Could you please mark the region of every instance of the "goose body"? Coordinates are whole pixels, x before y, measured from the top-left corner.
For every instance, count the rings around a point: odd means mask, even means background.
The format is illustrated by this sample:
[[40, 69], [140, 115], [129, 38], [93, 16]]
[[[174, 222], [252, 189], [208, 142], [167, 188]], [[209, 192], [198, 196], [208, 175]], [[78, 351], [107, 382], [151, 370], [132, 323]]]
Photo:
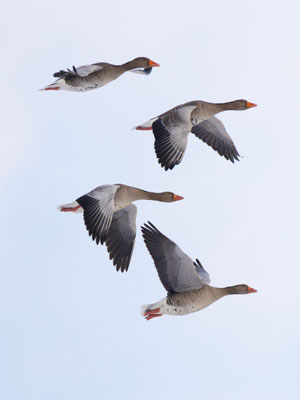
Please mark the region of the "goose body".
[[235, 160], [239, 160], [239, 154], [232, 140], [226, 131], [223, 124], [215, 115], [223, 111], [230, 110], [243, 110], [257, 106], [245, 100], [237, 100], [225, 103], [212, 103], [196, 100], [178, 106], [134, 128], [138, 130], [152, 130], [155, 138], [154, 147], [158, 161], [165, 170], [172, 169], [181, 162], [185, 152], [187, 144], [187, 139], [190, 132], [194, 134], [200, 139], [210, 146], [222, 156], [234, 163]]
[[224, 296], [231, 294], [243, 294], [256, 292], [257, 291], [244, 284], [237, 285], [223, 288], [218, 288], [210, 286], [210, 278], [198, 259], [194, 262], [173, 242], [159, 231], [154, 225], [149, 222], [142, 227], [142, 232], [146, 246], [153, 259], [161, 281], [168, 293], [167, 297], [155, 303], [142, 306], [141, 313], [147, 320], [167, 314], [170, 315], [186, 315], [200, 310], [207, 307]]
[[132, 202], [139, 200], [152, 200], [164, 202], [173, 202], [184, 198], [171, 192], [158, 193], [145, 191], [134, 187], [121, 184], [114, 184], [112, 185], [103, 185], [98, 187], [86, 194], [80, 197], [74, 202], [62, 205], [57, 208], [61, 211], [66, 212], [83, 213], [84, 221], [89, 234], [96, 243], [106, 244], [110, 257], [117, 270], [127, 271], [129, 266], [134, 246], [136, 234], [136, 220], [137, 208]]
[[160, 65], [147, 58], [143, 57], [140, 57], [121, 65], [115, 65], [103, 62], [101, 62], [89, 65], [85, 65], [77, 68], [73, 66], [72, 71], [71, 69], [58, 71], [59, 72], [54, 73], [54, 77], [58, 78], [55, 82], [41, 89], [42, 90], [66, 90], [80, 92], [92, 90], [103, 86], [119, 77], [125, 72], [130, 71], [140, 73], [145, 75], [149, 75], [153, 67], [159, 66]]

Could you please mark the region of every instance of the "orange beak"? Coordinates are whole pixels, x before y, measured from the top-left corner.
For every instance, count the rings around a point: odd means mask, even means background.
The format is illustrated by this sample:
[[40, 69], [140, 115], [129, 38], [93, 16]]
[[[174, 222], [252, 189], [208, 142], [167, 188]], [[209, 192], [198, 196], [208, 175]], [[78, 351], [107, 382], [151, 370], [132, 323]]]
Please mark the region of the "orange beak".
[[255, 293], [258, 291], [248, 286], [248, 293]]
[[158, 67], [161, 65], [151, 60], [149, 60], [149, 67]]
[[184, 197], [174, 194], [174, 201], [176, 201], [184, 199]]
[[257, 104], [249, 102], [247, 102], [247, 108], [250, 108], [258, 106], [257, 105]]

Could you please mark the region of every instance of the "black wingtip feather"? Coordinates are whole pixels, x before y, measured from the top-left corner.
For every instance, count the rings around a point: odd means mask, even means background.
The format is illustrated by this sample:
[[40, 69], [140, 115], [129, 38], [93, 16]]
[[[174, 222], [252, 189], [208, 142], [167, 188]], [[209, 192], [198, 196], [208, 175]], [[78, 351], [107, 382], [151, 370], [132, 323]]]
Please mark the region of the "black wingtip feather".
[[142, 71], [147, 75], [149, 75], [152, 71], [152, 67], [148, 67], [150, 68], [146, 68]]
[[182, 161], [184, 153], [173, 146], [170, 140], [170, 134], [163, 124], [161, 120], [159, 119], [153, 122], [152, 128], [155, 139], [154, 147], [155, 151], [158, 161], [162, 168], [166, 170], [171, 170]]
[[203, 267], [200, 261], [198, 260], [200, 259], [196, 259], [197, 264], [201, 267], [203, 268]]
[[148, 220], [146, 224], [145, 222], [143, 226], [141, 226], [141, 229], [143, 233], [148, 232], [154, 232], [152, 231], [159, 233], [160, 233], [158, 229], [149, 221]]

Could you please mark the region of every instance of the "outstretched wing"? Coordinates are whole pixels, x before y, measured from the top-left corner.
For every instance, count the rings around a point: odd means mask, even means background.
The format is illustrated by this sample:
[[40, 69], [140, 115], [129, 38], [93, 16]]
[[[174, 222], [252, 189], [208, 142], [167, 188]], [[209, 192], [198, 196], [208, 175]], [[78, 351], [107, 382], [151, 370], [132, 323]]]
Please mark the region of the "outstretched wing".
[[155, 143], [154, 145], [156, 154], [159, 162], [166, 170], [175, 168], [173, 167], [180, 163], [184, 155], [187, 144], [187, 137], [192, 127], [190, 116], [192, 111], [197, 107], [195, 106], [187, 105], [171, 111], [161, 116], [152, 124], [152, 128], [155, 139]]
[[195, 260], [197, 261], [193, 263], [196, 271], [198, 274], [203, 284], [208, 284], [210, 283], [210, 279], [209, 275], [205, 269], [203, 267], [201, 263], [198, 259]]
[[239, 161], [239, 154], [232, 140], [226, 131], [224, 126], [222, 122], [217, 118], [213, 116], [206, 120], [192, 127], [191, 132], [195, 134], [197, 137], [210, 146], [222, 156], [234, 163], [234, 159]]
[[152, 67], [148, 68], [146, 68], [142, 69], [138, 68], [130, 70], [130, 72], [136, 73], [138, 74], [149, 75], [152, 71]]
[[82, 196], [76, 200], [84, 210], [84, 220], [85, 224], [90, 236], [95, 240], [97, 244], [101, 241], [101, 245], [106, 240], [106, 236], [109, 230], [111, 224], [113, 213], [114, 201], [114, 197], [118, 186], [114, 185], [103, 185], [98, 187], [90, 192]]
[[77, 75], [81, 77], [86, 77], [93, 73], [102, 69], [103, 69], [103, 66], [96, 64], [93, 64], [89, 65], [85, 65], [77, 68], [73, 65], [72, 70], [68, 69], [67, 71], [63, 70], [60, 71], [53, 74], [55, 75], [52, 76], [59, 78], [66, 78], [71, 76], [75, 76]]
[[154, 261], [160, 280], [168, 293], [180, 292], [184, 292], [201, 288], [209, 281], [209, 277], [207, 273], [200, 264], [196, 268], [191, 258], [184, 253], [175, 243], [165, 236], [152, 224], [149, 222], [142, 227], [142, 234], [146, 245]]
[[113, 213], [110, 229], [108, 231], [105, 243], [111, 259], [117, 270], [121, 270], [121, 272], [127, 271], [129, 266], [135, 242], [136, 232], [136, 223], [137, 207], [133, 203], [124, 208]]

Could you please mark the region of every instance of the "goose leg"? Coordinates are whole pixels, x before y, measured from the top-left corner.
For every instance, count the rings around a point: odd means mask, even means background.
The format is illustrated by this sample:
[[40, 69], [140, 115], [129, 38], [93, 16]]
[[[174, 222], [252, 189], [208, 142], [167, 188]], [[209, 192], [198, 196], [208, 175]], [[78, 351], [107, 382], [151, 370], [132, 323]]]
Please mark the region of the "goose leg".
[[160, 308], [155, 308], [157, 309], [149, 310], [144, 313], [145, 319], [149, 320], [156, 317], [162, 316], [162, 314], [159, 314], [160, 310]]
[[148, 310], [144, 313], [144, 317], [145, 316], [153, 314], [158, 313], [160, 312], [160, 308], [157, 308], [152, 310]]
[[63, 207], [59, 210], [62, 212], [73, 212], [77, 211], [80, 207], [80, 205], [79, 205], [75, 207]]
[[147, 316], [146, 315], [145, 319], [150, 320], [153, 318], [162, 316], [164, 314], [152, 314]]

